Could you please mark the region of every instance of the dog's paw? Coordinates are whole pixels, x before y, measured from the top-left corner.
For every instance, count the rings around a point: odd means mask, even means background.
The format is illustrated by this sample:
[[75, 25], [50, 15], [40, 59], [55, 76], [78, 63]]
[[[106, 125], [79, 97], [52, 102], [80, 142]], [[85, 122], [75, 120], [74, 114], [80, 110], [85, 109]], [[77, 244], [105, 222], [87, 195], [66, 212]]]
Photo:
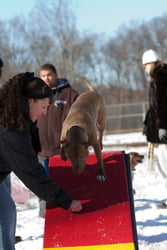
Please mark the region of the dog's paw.
[[96, 179], [101, 182], [105, 181], [107, 178], [106, 176], [102, 175], [97, 175]]

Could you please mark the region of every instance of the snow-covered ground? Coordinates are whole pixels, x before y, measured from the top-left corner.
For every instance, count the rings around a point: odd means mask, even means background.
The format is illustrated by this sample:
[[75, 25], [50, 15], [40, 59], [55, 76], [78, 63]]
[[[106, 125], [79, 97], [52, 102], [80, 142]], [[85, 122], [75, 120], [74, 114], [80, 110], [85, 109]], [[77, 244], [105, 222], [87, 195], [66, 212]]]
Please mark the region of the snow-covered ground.
[[[155, 170], [151, 172], [148, 170], [147, 153], [147, 148], [146, 146], [135, 148], [126, 147], [125, 144], [131, 142], [145, 142], [145, 137], [140, 133], [119, 134], [119, 135], [104, 136], [104, 150], [107, 151], [124, 150], [127, 154], [131, 151], [136, 151], [145, 155], [144, 162], [137, 165], [134, 178], [133, 185], [136, 191], [134, 198], [135, 212], [139, 250], [167, 250], [167, 209], [161, 209], [156, 206], [167, 199], [167, 188], [165, 185], [165, 181], [159, 173], [157, 165], [156, 157], [154, 162]], [[23, 204], [17, 204], [17, 226], [16, 235], [20, 235], [22, 237], [23, 241], [15, 245], [17, 250], [41, 250], [43, 247], [43, 241], [44, 219], [38, 216], [39, 207], [38, 198], [33, 196]], [[116, 145], [116, 143], [124, 144], [123, 146], [111, 147], [111, 143]], [[155, 151], [155, 156], [156, 156], [156, 149]]]

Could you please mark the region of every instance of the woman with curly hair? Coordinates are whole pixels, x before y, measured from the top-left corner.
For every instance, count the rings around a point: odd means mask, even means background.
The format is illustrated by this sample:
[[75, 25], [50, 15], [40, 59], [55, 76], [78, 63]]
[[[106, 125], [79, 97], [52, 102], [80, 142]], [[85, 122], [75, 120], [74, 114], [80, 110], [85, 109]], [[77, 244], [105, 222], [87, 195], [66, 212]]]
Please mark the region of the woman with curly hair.
[[[57, 185], [46, 173], [42, 165], [38, 162], [37, 153], [40, 149], [40, 146], [37, 133], [37, 129], [35, 125], [36, 121], [41, 114], [46, 114], [49, 103], [49, 98], [52, 94], [52, 90], [40, 78], [34, 77], [34, 74], [29, 72], [18, 74], [4, 84], [0, 91], [0, 184], [12, 170], [26, 186], [40, 198], [46, 201], [54, 207], [60, 207], [65, 209], [69, 209], [73, 212], [79, 212], [82, 208], [80, 202], [72, 199], [68, 192]], [[0, 186], [0, 250], [15, 250], [15, 245], [16, 211], [15, 204], [10, 195], [9, 191], [3, 183]]]
[[[148, 142], [154, 146], [156, 143], [156, 148], [158, 164], [158, 169], [160, 173], [164, 179], [165, 185], [167, 188], [167, 63], [163, 61], [155, 50], [149, 49], [143, 53], [142, 59], [143, 67], [144, 71], [148, 74], [150, 80], [148, 96], [149, 107], [146, 116], [144, 123], [144, 133]], [[165, 200], [158, 205], [159, 208], [163, 208], [167, 209], [167, 200]], [[150, 167], [154, 167], [151, 164]]]

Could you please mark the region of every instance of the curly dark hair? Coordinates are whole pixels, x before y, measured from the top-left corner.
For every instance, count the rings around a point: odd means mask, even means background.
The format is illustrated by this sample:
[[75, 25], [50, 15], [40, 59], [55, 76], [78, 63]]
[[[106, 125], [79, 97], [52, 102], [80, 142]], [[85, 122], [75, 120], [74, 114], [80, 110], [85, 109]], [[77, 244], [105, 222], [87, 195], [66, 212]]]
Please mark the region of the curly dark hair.
[[0, 124], [1, 124], [7, 129], [13, 128], [14, 127], [20, 130], [22, 130], [24, 126], [23, 125], [24, 118], [26, 112], [28, 115], [29, 109], [28, 102], [28, 98], [41, 99], [49, 97], [52, 95], [52, 91], [40, 78], [34, 77], [34, 73], [27, 72], [25, 73], [20, 73], [16, 75], [4, 84], [0, 90]]

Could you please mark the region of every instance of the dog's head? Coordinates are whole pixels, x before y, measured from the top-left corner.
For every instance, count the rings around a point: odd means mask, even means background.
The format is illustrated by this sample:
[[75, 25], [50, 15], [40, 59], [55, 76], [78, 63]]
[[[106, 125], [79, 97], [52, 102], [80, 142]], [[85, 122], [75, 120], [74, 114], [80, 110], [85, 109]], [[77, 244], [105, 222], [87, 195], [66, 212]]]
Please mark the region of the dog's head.
[[68, 130], [66, 140], [62, 141], [61, 142], [61, 148], [60, 155], [63, 161], [69, 159], [71, 162], [73, 171], [76, 173], [80, 173], [83, 172], [84, 169], [86, 164], [86, 160], [89, 153], [88, 148], [90, 144], [89, 144], [88, 140], [88, 136], [85, 136], [85, 132], [82, 128], [75, 126]]
[[131, 152], [129, 153], [130, 161], [130, 165], [131, 167], [135, 167], [138, 163], [142, 163], [144, 159], [144, 155], [142, 155], [137, 152]]

